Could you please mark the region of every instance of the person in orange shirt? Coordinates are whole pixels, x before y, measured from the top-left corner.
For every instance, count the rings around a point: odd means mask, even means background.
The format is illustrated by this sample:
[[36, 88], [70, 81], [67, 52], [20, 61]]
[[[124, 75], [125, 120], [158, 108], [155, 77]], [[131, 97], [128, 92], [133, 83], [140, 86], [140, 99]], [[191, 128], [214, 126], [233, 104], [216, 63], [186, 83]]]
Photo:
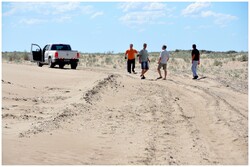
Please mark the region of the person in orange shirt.
[[128, 73], [131, 73], [131, 64], [132, 66], [132, 71], [135, 75], [136, 74], [135, 69], [134, 71], [135, 67], [135, 54], [139, 53], [136, 51], [138, 50], [133, 49], [133, 44], [130, 44], [130, 49], [128, 49], [125, 53], [125, 59], [129, 59], [127, 61], [127, 69]]

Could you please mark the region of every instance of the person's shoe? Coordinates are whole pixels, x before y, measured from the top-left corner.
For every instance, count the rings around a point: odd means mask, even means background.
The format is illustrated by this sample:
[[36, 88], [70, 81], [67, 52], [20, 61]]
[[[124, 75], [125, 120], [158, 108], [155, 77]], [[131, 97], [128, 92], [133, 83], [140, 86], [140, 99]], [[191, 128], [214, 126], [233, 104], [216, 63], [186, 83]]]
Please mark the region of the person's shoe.
[[161, 79], [163, 77], [159, 77], [156, 79]]
[[166, 80], [166, 78], [163, 78], [163, 80]]
[[141, 80], [142, 79], [146, 79], [145, 76], [142, 76]]
[[134, 70], [133, 73], [133, 74], [137, 74]]
[[198, 76], [194, 76], [193, 78], [194, 80], [198, 78]]

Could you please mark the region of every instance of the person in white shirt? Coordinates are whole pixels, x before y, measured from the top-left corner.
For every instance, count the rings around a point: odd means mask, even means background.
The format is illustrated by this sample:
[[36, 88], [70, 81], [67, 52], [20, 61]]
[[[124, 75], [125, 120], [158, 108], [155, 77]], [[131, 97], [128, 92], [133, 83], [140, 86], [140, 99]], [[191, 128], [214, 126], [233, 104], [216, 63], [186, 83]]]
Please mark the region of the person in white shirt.
[[160, 76], [161, 77], [156, 78], [159, 79], [163, 78], [162, 77], [160, 68], [161, 70], [162, 66], [164, 71], [164, 76], [163, 80], [166, 80], [167, 72], [167, 63], [169, 59], [170, 56], [167, 50], [166, 51], [167, 46], [165, 45], [163, 45], [162, 48], [162, 50], [159, 57], [158, 64], [159, 64], [157, 69]]

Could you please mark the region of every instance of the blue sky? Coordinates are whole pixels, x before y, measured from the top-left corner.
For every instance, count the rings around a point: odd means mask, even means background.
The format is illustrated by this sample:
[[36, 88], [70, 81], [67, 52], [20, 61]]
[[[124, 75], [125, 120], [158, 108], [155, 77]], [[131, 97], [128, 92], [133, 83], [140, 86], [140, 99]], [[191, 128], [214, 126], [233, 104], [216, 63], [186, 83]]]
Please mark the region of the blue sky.
[[43, 47], [47, 43], [66, 43], [70, 44], [74, 50], [78, 50], [82, 52], [106, 52], [110, 51], [119, 52], [123, 52], [128, 48], [130, 43], [134, 43], [134, 48], [138, 50], [141, 49], [144, 42], [148, 44], [148, 51], [160, 51], [163, 44], [168, 45], [168, 50], [183, 49], [190, 49], [193, 43], [197, 44], [197, 48], [206, 50], [221, 51], [235, 50], [238, 51], [248, 51], [248, 2], [205, 2], [202, 1], [198, 2], [2, 2], [2, 51], [29, 51], [31, 43], [36, 43]]

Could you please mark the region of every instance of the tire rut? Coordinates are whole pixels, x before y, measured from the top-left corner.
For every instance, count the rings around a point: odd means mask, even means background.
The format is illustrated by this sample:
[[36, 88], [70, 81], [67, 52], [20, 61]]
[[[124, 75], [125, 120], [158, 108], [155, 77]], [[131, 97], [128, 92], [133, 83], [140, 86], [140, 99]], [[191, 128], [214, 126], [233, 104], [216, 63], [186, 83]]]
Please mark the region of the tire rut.
[[[247, 118], [241, 112], [231, 105], [224, 99], [218, 95], [200, 86], [194, 86], [184, 83], [177, 81], [171, 81], [176, 84], [181, 85], [182, 89], [191, 93], [195, 96], [199, 96], [199, 102], [204, 101], [203, 110], [206, 112], [201, 112], [197, 109], [195, 114], [196, 120], [191, 122], [197, 125], [197, 129], [201, 129], [199, 133], [203, 133], [202, 136], [208, 138], [204, 142], [208, 144], [207, 147], [211, 154], [210, 158], [204, 158], [209, 161], [213, 160], [213, 163], [231, 164], [233, 163], [240, 164], [242, 163], [237, 161], [237, 156], [241, 156], [241, 153], [236, 154], [230, 153], [234, 150], [227, 147], [231, 144], [230, 148], [238, 149], [245, 145], [245, 148], [247, 148], [247, 141], [248, 137], [247, 132]], [[220, 131], [219, 129], [225, 129], [224, 131]], [[231, 120], [236, 119], [236, 122]], [[209, 124], [208, 128], [205, 127]], [[224, 152], [220, 150], [226, 150]], [[214, 151], [214, 155], [211, 151]], [[226, 158], [225, 155], [229, 155]], [[180, 103], [179, 105], [184, 105]]]

